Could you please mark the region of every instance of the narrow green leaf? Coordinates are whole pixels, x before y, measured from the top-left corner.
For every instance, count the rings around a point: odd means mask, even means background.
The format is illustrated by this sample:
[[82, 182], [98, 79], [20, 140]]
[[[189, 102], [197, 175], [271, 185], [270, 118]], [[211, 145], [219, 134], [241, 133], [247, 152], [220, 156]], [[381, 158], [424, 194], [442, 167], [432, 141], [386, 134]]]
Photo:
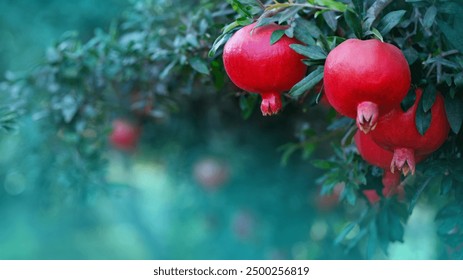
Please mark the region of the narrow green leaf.
[[239, 0], [232, 0], [231, 7], [232, 5], [233, 10], [234, 10], [239, 14], [244, 17], [248, 18], [252, 18], [252, 13], [250, 12], [249, 11], [246, 6], [242, 4]]
[[242, 111], [242, 115], [243, 119], [248, 119], [252, 114], [256, 106], [256, 104], [258, 100], [258, 95], [256, 94], [251, 94], [247, 95], [242, 95], [240, 98], [240, 107]]
[[372, 31], [366, 34], [367, 35], [371, 35], [371, 34], [373, 35], [382, 42], [384, 42], [383, 36], [381, 34], [376, 28], [372, 28], [371, 30]]
[[297, 19], [295, 22], [297, 23], [294, 26], [294, 34], [295, 38], [296, 38], [303, 43], [309, 45], [314, 45], [315, 43], [314, 37], [316, 37], [313, 32], [311, 32], [310, 26], [306, 20], [301, 19]]
[[299, 145], [298, 144], [290, 143], [286, 145], [281, 149], [283, 152], [283, 153], [281, 157], [281, 164], [282, 166], [286, 166], [288, 163], [291, 156], [299, 149]]
[[442, 195], [446, 195], [450, 193], [451, 190], [453, 185], [453, 181], [451, 176], [443, 176], [441, 183], [441, 193]]
[[344, 17], [348, 25], [353, 31], [355, 35], [358, 39], [362, 39], [363, 35], [361, 21], [357, 14], [353, 11], [349, 9], [347, 9], [344, 13]]
[[461, 52], [463, 52], [463, 36], [461, 36], [462, 33], [451, 27], [445, 22], [441, 21], [437, 21], [439, 27], [449, 42], [451, 44], [457, 49]]
[[272, 45], [278, 41], [278, 40], [282, 38], [285, 33], [285, 30], [277, 30], [273, 31], [273, 32], [271, 36], [270, 43]]
[[435, 85], [431, 83], [431, 84], [428, 85], [423, 92], [422, 101], [422, 107], [425, 112], [427, 112], [430, 110], [436, 99], [437, 91]]
[[437, 14], [437, 9], [435, 6], [431, 6], [431, 7], [427, 9], [425, 14], [423, 18], [423, 23], [422, 23], [424, 28], [430, 28], [433, 24], [435, 20], [435, 18]]
[[430, 178], [428, 178], [428, 180], [421, 184], [418, 188], [414, 193], [413, 197], [410, 200], [408, 211], [409, 214], [412, 214], [413, 211], [415, 206], [424, 190], [429, 186]]
[[305, 92], [309, 90], [319, 82], [322, 80], [323, 76], [324, 67], [321, 66], [312, 72], [302, 80], [300, 82], [293, 86], [289, 93], [291, 96], [296, 97], [301, 95]]
[[207, 63], [201, 58], [198, 56], [196, 56], [189, 59], [189, 63], [192, 68], [198, 72], [204, 74], [209, 75], [210, 72], [209, 71]]
[[231, 33], [227, 33], [220, 35], [214, 42], [212, 47], [208, 54], [209, 57], [214, 57], [220, 47], [222, 47], [229, 39], [232, 35]]
[[456, 134], [460, 131], [463, 120], [463, 103], [461, 99], [457, 98], [450, 98], [452, 97], [446, 95], [445, 98], [445, 109], [448, 121], [453, 132]]
[[285, 32], [284, 32], [287, 37], [292, 38], [294, 37], [294, 27], [292, 26], [288, 27], [290, 28], [285, 29]]
[[331, 30], [336, 31], [338, 22], [337, 21], [336, 15], [335, 12], [329, 11], [325, 12], [322, 15], [325, 21], [330, 28]]
[[354, 6], [355, 10], [357, 13], [362, 15], [364, 11], [364, 1], [362, 0], [352, 0], [352, 2]]
[[274, 19], [273, 18], [265, 17], [261, 17], [263, 18], [259, 18], [254, 27], [254, 29], [258, 27], [264, 26], [270, 24], [274, 22]]
[[319, 60], [326, 59], [327, 54], [318, 46], [314, 45], [310, 46], [306, 46], [298, 44], [293, 44], [289, 46], [294, 50], [294, 51], [307, 57], [314, 60]]
[[345, 12], [348, 6], [345, 4], [338, 1], [332, 0], [315, 0], [315, 3], [319, 5], [324, 6], [332, 10], [335, 10], [341, 12]]
[[456, 87], [463, 87], [463, 73], [460, 73], [454, 76], [454, 83]]
[[410, 65], [416, 62], [416, 61], [419, 57], [419, 53], [412, 47], [410, 47], [403, 50], [403, 53], [409, 65]]
[[430, 125], [432, 117], [432, 115], [431, 111], [425, 112], [423, 109], [423, 97], [419, 102], [418, 107], [416, 111], [415, 121], [416, 123], [416, 127], [418, 131], [421, 135], [424, 135], [428, 129]]
[[321, 169], [331, 169], [333, 166], [334, 165], [330, 162], [326, 160], [314, 160], [311, 162], [314, 167]]
[[285, 10], [281, 13], [280, 14], [278, 22], [280, 24], [287, 21], [295, 16], [303, 7], [299, 6], [294, 6]]
[[356, 227], [357, 223], [350, 223], [345, 226], [336, 238], [334, 242], [336, 244], [340, 244], [352, 230]]
[[405, 14], [407, 12], [404, 10], [398, 10], [389, 13], [383, 17], [379, 23], [377, 28], [379, 31], [383, 36], [389, 33], [391, 29], [398, 25]]

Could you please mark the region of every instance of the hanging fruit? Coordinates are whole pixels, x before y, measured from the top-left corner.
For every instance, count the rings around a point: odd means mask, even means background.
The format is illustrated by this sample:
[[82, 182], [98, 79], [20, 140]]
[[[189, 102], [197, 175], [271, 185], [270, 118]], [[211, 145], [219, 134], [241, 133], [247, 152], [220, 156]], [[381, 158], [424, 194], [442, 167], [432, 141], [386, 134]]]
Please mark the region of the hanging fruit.
[[423, 157], [430, 154], [439, 148], [446, 140], [450, 129], [445, 110], [443, 97], [437, 92], [435, 101], [431, 109], [431, 119], [429, 127], [422, 136], [416, 128], [416, 112], [423, 94], [422, 89], [419, 88], [415, 90], [416, 98], [413, 106], [404, 112], [400, 106], [395, 109], [388, 114], [379, 119], [376, 129], [372, 133], [372, 138], [378, 145], [394, 153], [390, 167], [392, 173], [396, 170], [402, 171], [405, 176], [410, 172], [414, 175], [416, 163]]
[[290, 44], [302, 44], [297, 39], [290, 38], [285, 35], [275, 43], [271, 45], [271, 37], [274, 31], [286, 29], [286, 27], [275, 24], [271, 24], [260, 27], [255, 27], [256, 23], [244, 27], [235, 33], [229, 40], [224, 47], [223, 56], [224, 66], [226, 71], [232, 82], [240, 88], [246, 91], [260, 94], [262, 98], [261, 109], [263, 115], [274, 115], [282, 109], [281, 93], [290, 89], [305, 76], [307, 68], [301, 60], [305, 58], [290, 48]]
[[374, 129], [380, 116], [387, 113], [400, 104], [410, 88], [411, 75], [408, 64], [402, 52], [396, 46], [374, 39], [366, 40], [348, 39], [332, 50], [327, 57], [324, 70], [324, 89], [329, 102], [334, 107], [336, 111], [342, 115], [355, 119], [359, 129], [365, 133], [369, 132]]
[[118, 119], [113, 122], [113, 129], [109, 137], [110, 142], [114, 148], [124, 151], [132, 151], [136, 148], [140, 134], [140, 128], [126, 120]]

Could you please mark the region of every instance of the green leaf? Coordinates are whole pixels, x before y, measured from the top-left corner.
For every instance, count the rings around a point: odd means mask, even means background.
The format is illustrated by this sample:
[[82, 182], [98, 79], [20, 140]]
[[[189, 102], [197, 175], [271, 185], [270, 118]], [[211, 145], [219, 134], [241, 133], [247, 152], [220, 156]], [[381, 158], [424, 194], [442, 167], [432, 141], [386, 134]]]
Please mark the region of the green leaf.
[[269, 24], [274, 23], [274, 19], [273, 18], [263, 17], [261, 18], [259, 18], [257, 22], [256, 23], [256, 24], [253, 29], [257, 28], [258, 27], [264, 26]]
[[278, 24], [282, 24], [282, 23], [287, 21], [295, 16], [303, 7], [299, 6], [294, 6], [292, 7], [287, 9], [280, 13], [279, 16]]
[[209, 75], [210, 72], [209, 71], [207, 63], [201, 58], [198, 56], [196, 56], [189, 59], [189, 63], [192, 68], [198, 72], [204, 74]]
[[294, 143], [289, 143], [281, 147], [280, 148], [279, 150], [283, 151], [283, 153], [281, 159], [281, 165], [286, 166], [289, 161], [289, 158], [299, 149], [299, 145]]
[[328, 12], [324, 12], [322, 15], [325, 21], [332, 31], [336, 31], [337, 27], [337, 20], [336, 15], [335, 13], [331, 11], [326, 11]]
[[299, 18], [295, 20], [296, 25], [295, 26], [300, 28], [302, 32], [303, 31], [307, 33], [307, 34], [313, 38], [318, 38], [322, 33], [322, 32], [319, 28], [314, 22]]
[[398, 10], [389, 13], [383, 17], [379, 23], [377, 28], [379, 31], [383, 36], [389, 33], [391, 29], [398, 25], [405, 14], [407, 12], [404, 10]]
[[326, 59], [327, 54], [318, 46], [314, 45], [310, 46], [306, 46], [298, 44], [291, 44], [290, 46], [292, 49], [298, 53], [307, 57], [314, 60], [321, 60]]
[[382, 42], [384, 42], [383, 36], [381, 34], [376, 28], [372, 28], [371, 31], [369, 31], [365, 34], [366, 36], [371, 35], [373, 35]]
[[340, 244], [352, 230], [356, 227], [357, 223], [350, 223], [345, 226], [336, 238], [334, 242], [336, 244]]
[[454, 76], [454, 83], [456, 87], [463, 87], [463, 73], [459, 73]]
[[232, 0], [231, 3], [232, 8], [240, 15], [246, 18], [252, 18], [253, 16], [253, 15], [249, 10], [247, 5], [243, 5], [239, 0]]
[[248, 119], [252, 114], [256, 106], [256, 104], [258, 100], [258, 95], [256, 94], [251, 94], [247, 95], [241, 95], [240, 98], [240, 107], [242, 111], [242, 116], [244, 119]]
[[289, 93], [291, 96], [296, 97], [301, 95], [312, 88], [319, 82], [322, 80], [323, 76], [324, 67], [322, 65], [312, 72], [302, 80], [300, 82], [293, 86]]
[[428, 85], [423, 92], [422, 101], [422, 107], [425, 112], [428, 112], [431, 108], [435, 101], [436, 100], [437, 92], [435, 85], [431, 83], [431, 84]]
[[419, 53], [412, 47], [410, 47], [403, 50], [403, 53], [409, 65], [410, 65], [416, 62], [419, 57]]
[[413, 211], [415, 206], [424, 190], [430, 185], [430, 180], [428, 177], [428, 180], [422, 183], [415, 191], [411, 199], [410, 198], [410, 203], [408, 208], [408, 212], [410, 215]]
[[211, 49], [208, 54], [209, 57], [214, 57], [219, 48], [227, 42], [232, 35], [231, 33], [228, 33], [220, 35], [216, 40], [215, 40]]
[[[437, 21], [439, 27], [444, 34], [450, 44], [452, 45], [461, 52], [463, 53], [463, 36], [461, 36], [462, 32], [457, 32], [462, 30], [457, 30], [451, 27], [446, 23], [442, 21]], [[459, 28], [463, 29], [462, 27]]]
[[362, 27], [360, 18], [358, 16], [355, 12], [349, 9], [347, 9], [344, 13], [344, 17], [349, 27], [353, 30], [355, 35], [358, 39], [362, 39], [363, 35]]
[[362, 0], [352, 0], [352, 2], [354, 6], [354, 8], [358, 15], [359, 14], [363, 14], [364, 10], [364, 1]]
[[285, 30], [274, 30], [272, 34], [270, 40], [270, 44], [272, 45], [282, 38], [285, 34]]
[[334, 166], [333, 165], [330, 161], [324, 160], [314, 160], [311, 162], [314, 167], [321, 169], [326, 169], [324, 170], [330, 169]]
[[315, 0], [315, 4], [329, 8], [329, 9], [341, 12], [345, 12], [348, 6], [345, 4], [338, 1], [332, 0]]
[[447, 195], [451, 190], [453, 185], [453, 181], [451, 176], [443, 176], [441, 184], [441, 194], [443, 195]]
[[309, 45], [314, 45], [315, 43], [314, 37], [318, 37], [313, 34], [315, 32], [311, 32], [311, 26], [308, 21], [302, 19], [298, 19], [295, 21], [296, 23], [294, 26], [294, 34], [295, 38], [296, 38], [303, 43]]
[[456, 134], [460, 131], [463, 120], [463, 103], [461, 99], [457, 98], [450, 98], [452, 97], [446, 95], [445, 98], [445, 109], [448, 121], [453, 132]]
[[434, 6], [430, 6], [432, 7], [428, 8], [423, 18], [423, 23], [422, 23], [424, 28], [429, 28], [433, 25], [435, 18], [437, 14], [437, 8]]
[[431, 111], [425, 112], [423, 109], [423, 97], [419, 102], [418, 107], [416, 111], [415, 121], [416, 123], [416, 127], [418, 131], [421, 135], [424, 135], [430, 126], [432, 115]]

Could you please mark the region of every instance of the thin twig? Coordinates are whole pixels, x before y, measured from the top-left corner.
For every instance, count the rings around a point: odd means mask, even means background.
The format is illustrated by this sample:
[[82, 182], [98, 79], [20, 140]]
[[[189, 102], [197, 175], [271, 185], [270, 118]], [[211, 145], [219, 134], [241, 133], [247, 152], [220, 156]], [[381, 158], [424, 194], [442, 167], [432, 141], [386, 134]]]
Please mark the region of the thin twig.
[[260, 7], [264, 10], [266, 9], [264, 4], [259, 0], [255, 0]]

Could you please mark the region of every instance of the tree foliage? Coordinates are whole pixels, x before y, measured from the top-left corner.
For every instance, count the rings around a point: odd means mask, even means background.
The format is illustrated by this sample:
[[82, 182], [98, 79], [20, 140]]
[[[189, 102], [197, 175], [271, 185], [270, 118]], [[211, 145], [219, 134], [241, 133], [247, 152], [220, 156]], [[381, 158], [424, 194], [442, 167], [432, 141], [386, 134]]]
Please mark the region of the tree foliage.
[[[104, 171], [96, 166], [105, 166], [100, 150], [105, 150], [108, 127], [113, 118], [123, 115], [129, 116], [142, 125], [148, 122], [160, 123], [188, 105], [186, 101], [197, 96], [224, 95], [236, 99], [236, 110], [241, 110], [244, 118], [249, 118], [257, 105], [257, 96], [237, 90], [226, 77], [221, 57], [222, 47], [237, 29], [257, 20], [259, 26], [274, 23], [289, 25], [288, 29], [273, 34], [272, 41], [276, 41], [284, 35], [299, 39], [303, 44], [290, 46], [304, 57], [310, 73], [284, 96], [286, 107], [282, 114], [291, 116], [294, 122], [308, 123], [293, 133], [299, 137], [280, 147], [284, 163], [292, 160], [292, 155], [299, 155], [322, 171], [318, 182], [323, 194], [331, 194], [340, 183], [344, 186], [339, 196], [340, 203], [346, 203], [347, 207], [361, 208], [356, 217], [343, 216], [345, 228], [336, 230], [335, 245], [347, 252], [358, 249], [364, 258], [373, 258], [379, 249], [386, 253], [391, 242], [403, 242], [404, 226], [420, 198], [441, 207], [436, 217], [437, 233], [445, 244], [455, 247], [462, 243], [463, 181], [462, 137], [463, 105], [463, 6], [458, 0], [354, 1], [314, 0], [266, 1], [242, 0], [216, 1], [212, 0], [190, 1], [145, 1], [135, 2], [132, 9], [106, 31], [98, 30], [90, 40], [82, 42], [76, 34], [68, 33], [46, 51], [45, 60], [31, 72], [23, 75], [8, 74], [0, 89], [5, 96], [6, 112], [0, 120], [2, 127], [8, 129], [11, 125], [11, 112], [20, 115], [32, 115], [54, 127], [53, 144], [50, 148], [61, 154], [56, 160], [69, 161], [77, 167], [81, 184], [91, 190], [104, 188]], [[408, 196], [402, 202], [396, 197], [382, 197], [381, 171], [363, 162], [351, 141], [356, 125], [352, 120], [338, 116], [330, 109], [320, 109], [323, 91], [315, 86], [323, 79], [323, 65], [328, 53], [347, 38], [375, 38], [394, 44], [403, 51], [412, 71], [412, 88], [424, 87], [424, 95], [417, 116], [417, 129], [424, 135], [430, 123], [430, 108], [434, 102], [436, 89], [444, 95], [446, 112], [452, 131], [445, 145], [419, 166], [416, 174], [402, 179]], [[362, 191], [374, 189], [382, 199], [377, 204], [369, 205]], [[75, 173], [52, 177], [51, 173], [38, 175], [43, 180], [54, 181], [73, 177]], [[404, 108], [411, 106], [414, 98], [406, 98], [402, 104]], [[461, 258], [461, 252], [457, 251], [451, 258]], [[62, 153], [63, 149], [71, 151], [67, 156]]]

